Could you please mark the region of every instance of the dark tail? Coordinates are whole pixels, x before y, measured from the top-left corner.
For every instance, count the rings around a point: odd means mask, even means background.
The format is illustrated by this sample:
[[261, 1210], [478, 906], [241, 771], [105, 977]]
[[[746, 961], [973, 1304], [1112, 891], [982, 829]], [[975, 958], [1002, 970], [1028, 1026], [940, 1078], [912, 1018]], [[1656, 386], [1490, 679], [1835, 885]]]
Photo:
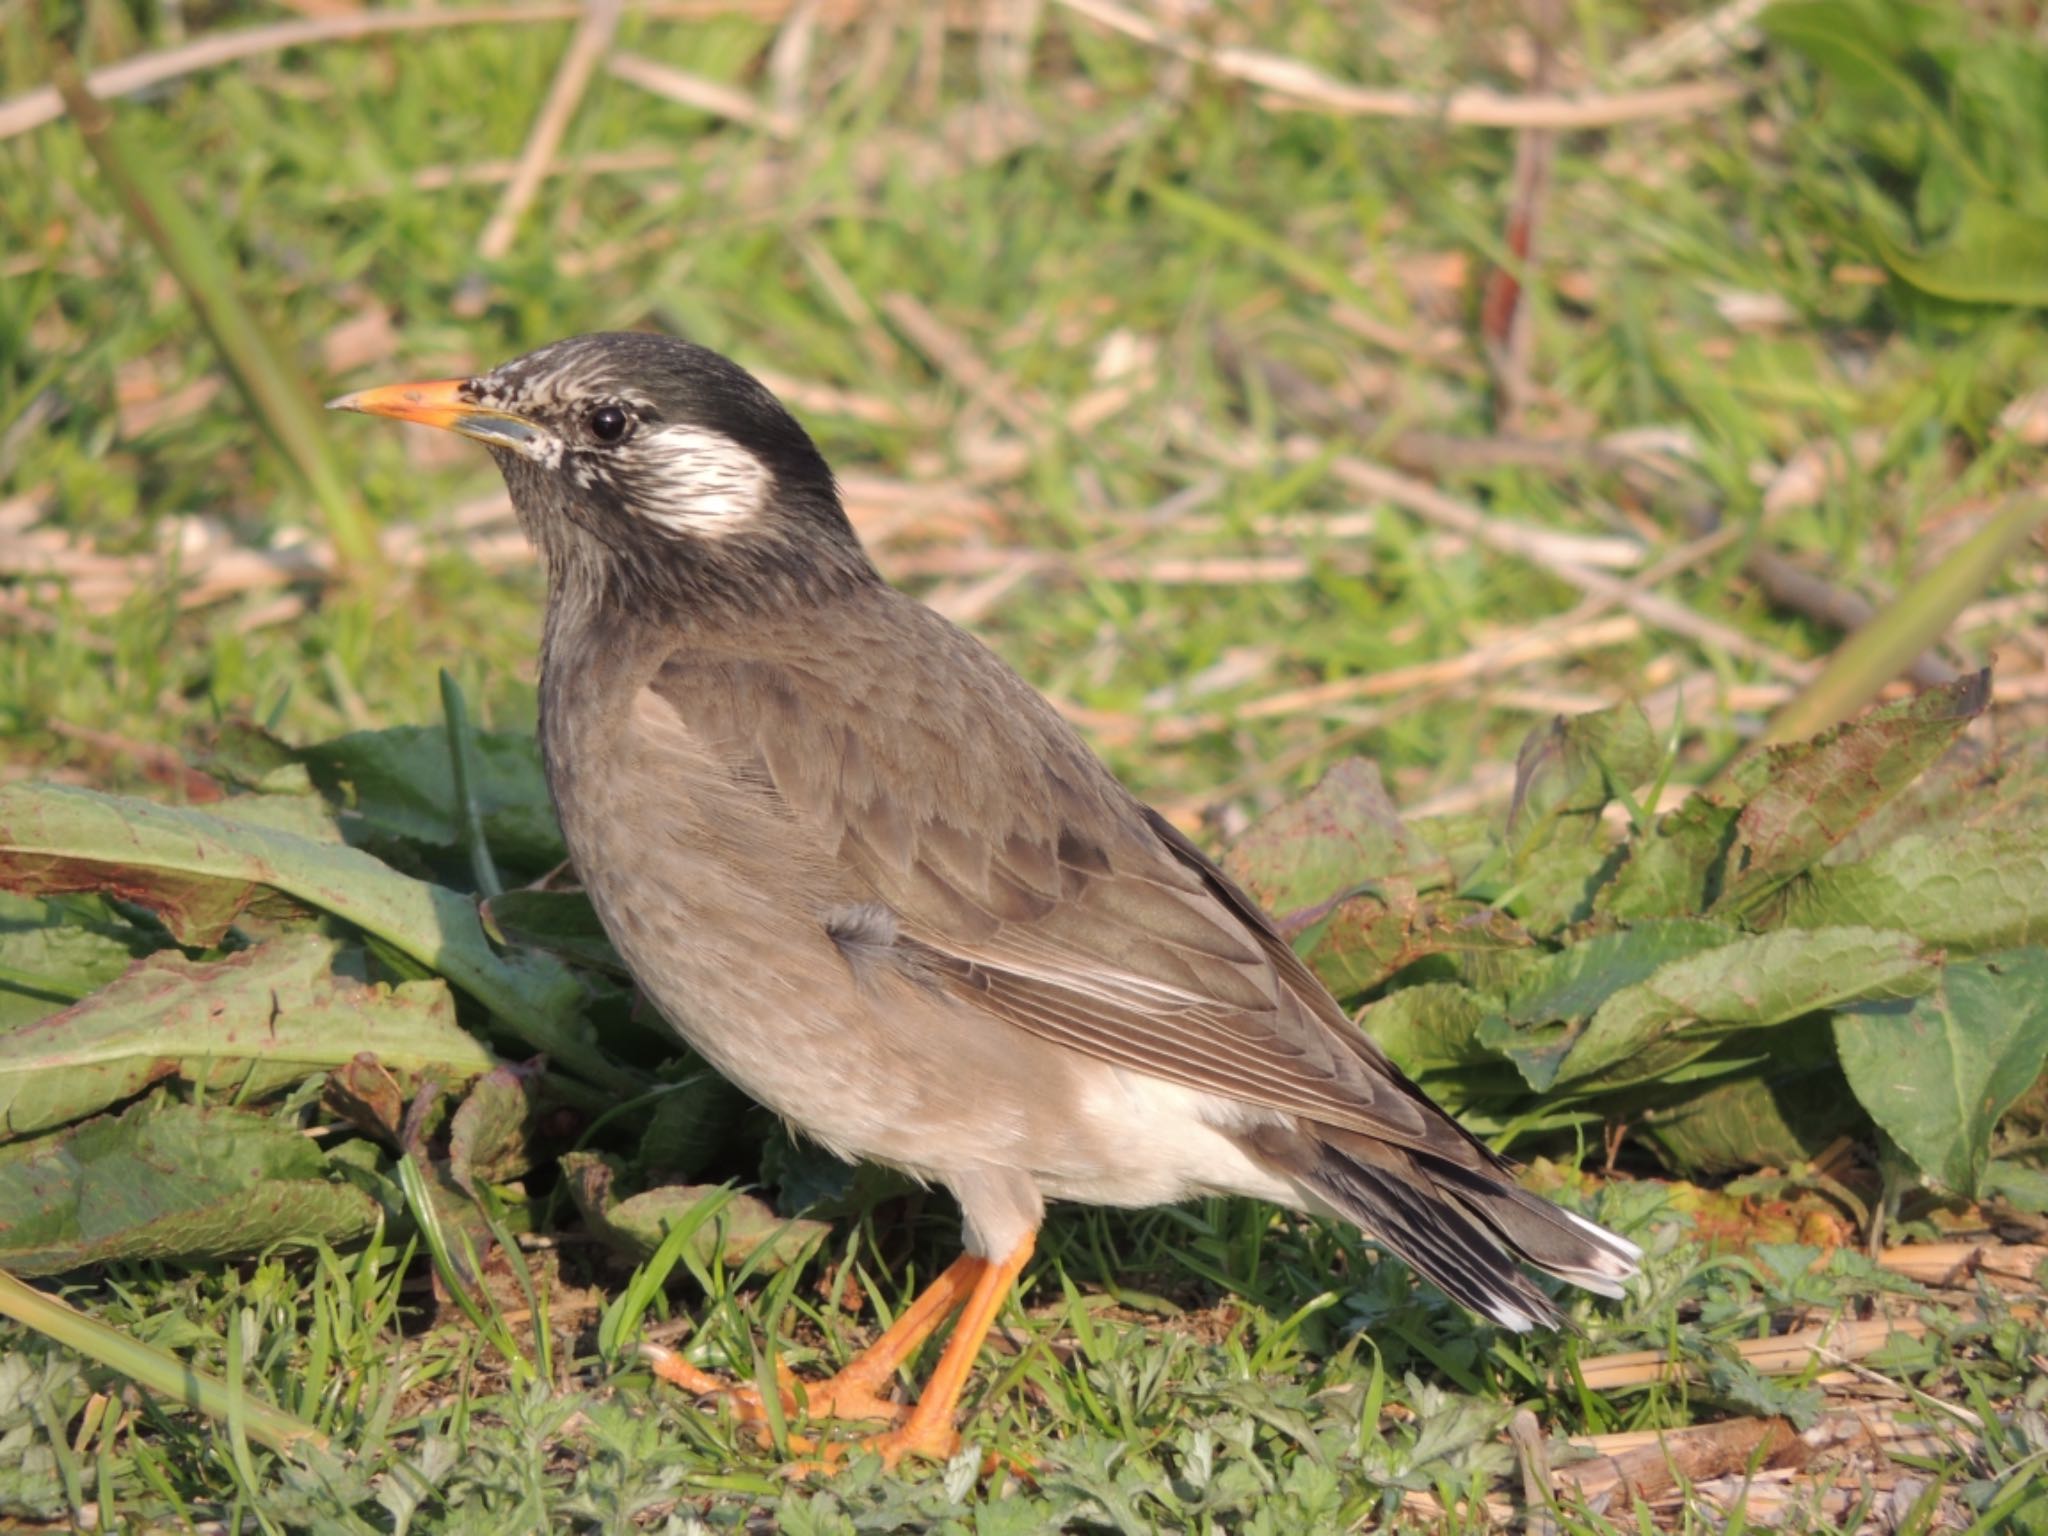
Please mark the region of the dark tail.
[[1519, 1262], [1602, 1295], [1621, 1296], [1623, 1282], [1637, 1273], [1641, 1252], [1635, 1245], [1519, 1186], [1474, 1143], [1462, 1143], [1437, 1155], [1335, 1128], [1304, 1124], [1294, 1128], [1262, 1127], [1245, 1138], [1246, 1148], [1401, 1258], [1459, 1303], [1511, 1330], [1561, 1326], [1563, 1319], [1553, 1301], [1517, 1266]]

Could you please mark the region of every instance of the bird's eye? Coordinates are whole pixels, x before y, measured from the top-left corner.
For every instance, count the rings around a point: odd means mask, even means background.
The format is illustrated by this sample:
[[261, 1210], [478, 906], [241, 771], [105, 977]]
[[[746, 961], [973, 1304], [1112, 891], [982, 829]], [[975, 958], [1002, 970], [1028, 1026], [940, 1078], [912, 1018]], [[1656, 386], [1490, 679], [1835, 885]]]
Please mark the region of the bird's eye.
[[592, 436], [602, 443], [613, 444], [622, 440], [628, 431], [629, 419], [625, 409], [615, 405], [607, 405], [599, 408], [591, 413], [587, 424]]

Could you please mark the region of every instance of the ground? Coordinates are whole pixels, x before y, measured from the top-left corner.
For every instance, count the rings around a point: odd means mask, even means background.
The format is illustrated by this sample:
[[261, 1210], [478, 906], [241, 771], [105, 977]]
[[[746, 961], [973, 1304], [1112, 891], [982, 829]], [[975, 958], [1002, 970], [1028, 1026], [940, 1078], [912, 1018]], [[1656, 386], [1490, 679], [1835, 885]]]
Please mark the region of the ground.
[[[1636, 699], [1670, 755], [1666, 794], [1712, 779], [1876, 606], [1923, 681], [1993, 661], [1993, 708], [1969, 739], [1993, 756], [2036, 736], [2048, 670], [2042, 545], [2008, 540], [1943, 607], [1942, 564], [2035, 492], [2048, 419], [2043, 368], [2044, 47], [2030, 7], [1573, 5], [960, 5], [681, 0], [587, 13], [585, 78], [567, 13], [351, 36], [352, 5], [86, 5], [58, 17], [9, 0], [0, 18], [0, 711], [6, 776], [192, 798], [221, 721], [256, 720], [291, 743], [444, 719], [443, 668], [487, 728], [530, 730], [540, 583], [486, 462], [457, 441], [323, 418], [309, 447], [293, 407], [371, 383], [465, 373], [577, 330], [654, 325], [726, 350], [766, 379], [819, 436], [883, 571], [987, 639], [1073, 717], [1132, 787], [1216, 847], [1355, 753], [1375, 761], [1403, 813], [1506, 814], [1519, 742], [1547, 718]], [[656, 1388], [630, 1350], [642, 1322], [673, 1312], [699, 1363], [748, 1375], [838, 1361], [948, 1256], [955, 1220], [942, 1199], [860, 1191], [808, 1261], [770, 1273], [692, 1256], [668, 1289], [574, 1231], [528, 1242], [544, 1325], [500, 1249], [476, 1328], [417, 1251], [393, 1240], [186, 1269], [124, 1259], [65, 1287], [89, 1313], [319, 1427], [329, 1444], [281, 1456], [241, 1424], [178, 1411], [28, 1330], [0, 1331], [0, 1520], [124, 1529], [517, 1530], [1465, 1529], [1521, 1517], [1562, 1528], [2040, 1529], [2048, 1368], [2037, 1221], [2015, 1205], [1912, 1198], [1880, 1233], [1884, 1162], [1864, 1143], [1702, 1193], [1616, 1129], [1613, 1163], [1594, 1134], [1515, 1149], [1586, 1162], [1571, 1196], [1648, 1247], [1647, 1279], [1624, 1303], [1573, 1302], [1574, 1334], [1518, 1339], [1473, 1323], [1343, 1234], [1237, 1202], [1131, 1215], [1056, 1212], [1006, 1336], [976, 1378], [964, 1455], [954, 1465], [792, 1487], [732, 1422]], [[302, 20], [297, 40], [180, 72], [116, 105], [116, 124], [188, 212], [289, 384], [253, 392], [72, 121], [29, 112], [65, 41], [86, 68]], [[514, 197], [542, 101], [567, 73], [544, 181]]]

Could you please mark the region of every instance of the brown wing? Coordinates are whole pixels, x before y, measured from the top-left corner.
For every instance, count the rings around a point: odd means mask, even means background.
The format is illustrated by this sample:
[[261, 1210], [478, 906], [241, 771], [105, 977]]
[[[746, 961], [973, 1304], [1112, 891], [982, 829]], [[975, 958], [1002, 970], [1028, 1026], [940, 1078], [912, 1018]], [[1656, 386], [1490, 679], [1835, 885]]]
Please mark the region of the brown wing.
[[1177, 832], [1128, 795], [1046, 702], [976, 642], [907, 600], [889, 606], [889, 628], [810, 635], [781, 662], [678, 654], [650, 685], [695, 737], [726, 757], [736, 775], [768, 786], [835, 851], [853, 884], [892, 911], [907, 960], [992, 1013], [1087, 1054], [1204, 1091], [1405, 1142], [1440, 1144], [1447, 1124], [1347, 1019], [1247, 897]]

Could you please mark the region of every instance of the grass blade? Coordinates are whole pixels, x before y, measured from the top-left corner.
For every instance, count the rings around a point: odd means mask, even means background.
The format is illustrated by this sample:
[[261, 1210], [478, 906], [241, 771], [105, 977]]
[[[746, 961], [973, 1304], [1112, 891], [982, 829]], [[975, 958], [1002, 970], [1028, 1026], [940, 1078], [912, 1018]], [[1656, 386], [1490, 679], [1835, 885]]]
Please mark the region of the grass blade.
[[288, 365], [237, 295], [234, 274], [218, 253], [220, 243], [173, 192], [174, 180], [140, 139], [124, 130], [111, 110], [94, 96], [69, 54], [59, 54], [52, 76], [86, 145], [131, 224], [149, 240], [188, 297], [241, 392], [318, 504], [327, 533], [348, 567], [360, 574], [370, 574], [382, 561], [372, 525], [330, 450], [317, 406], [301, 375]]
[[1995, 574], [2011, 552], [2048, 510], [2048, 501], [2036, 495], [2019, 495], [1901, 596], [1882, 617], [1856, 631], [1837, 648], [1819, 676], [1772, 719], [1764, 735], [1764, 743], [1782, 743], [1810, 737], [1855, 713], [1942, 635], [1955, 618]]
[[140, 1342], [76, 1310], [67, 1303], [30, 1286], [5, 1271], [0, 1271], [0, 1313], [115, 1371], [150, 1390], [215, 1419], [237, 1419], [247, 1436], [287, 1456], [303, 1445], [325, 1450], [328, 1439], [312, 1426], [281, 1409], [250, 1399], [239, 1384], [231, 1385], [162, 1350]]

